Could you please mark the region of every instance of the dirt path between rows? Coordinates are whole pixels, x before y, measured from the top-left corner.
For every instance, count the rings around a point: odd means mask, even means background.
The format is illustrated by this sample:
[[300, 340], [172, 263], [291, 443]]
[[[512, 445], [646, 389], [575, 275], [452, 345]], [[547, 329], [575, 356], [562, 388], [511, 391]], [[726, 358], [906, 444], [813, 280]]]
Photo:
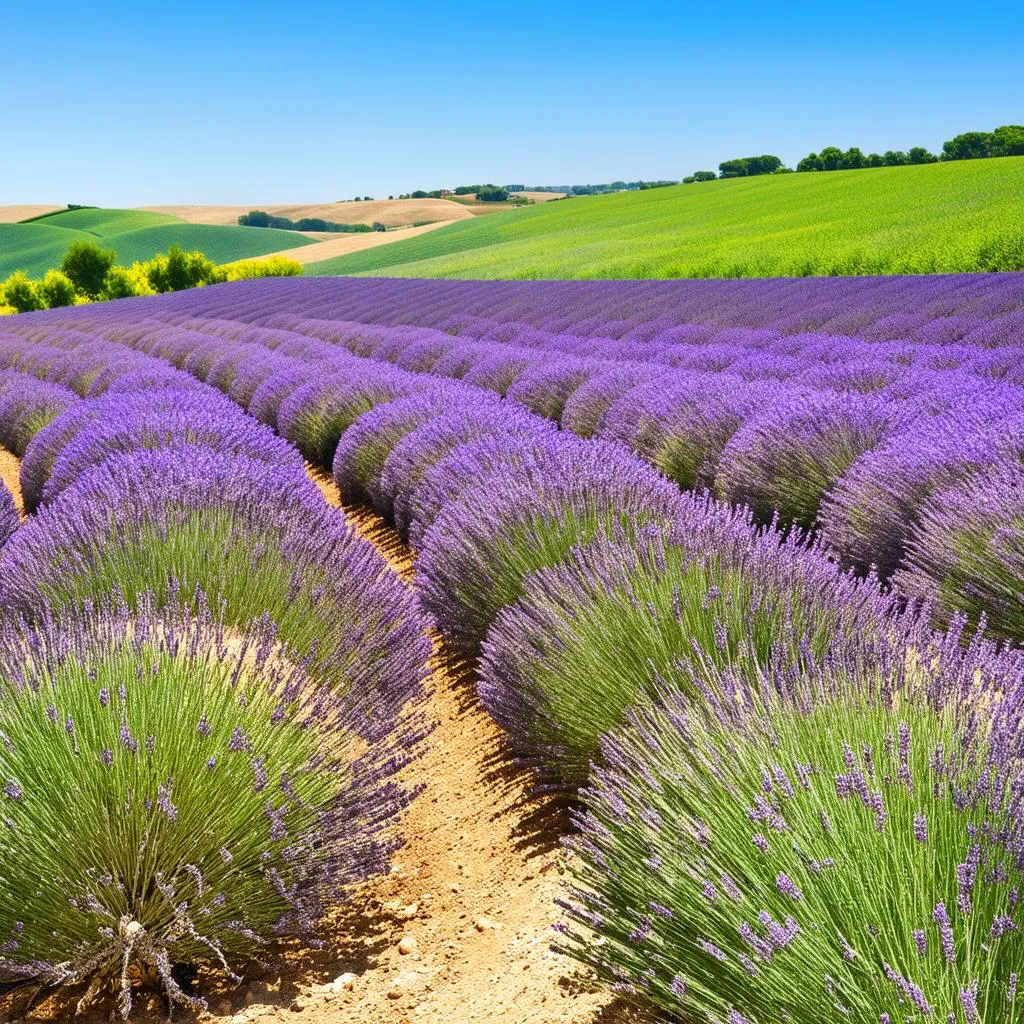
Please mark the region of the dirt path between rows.
[[[554, 901], [561, 889], [564, 867], [552, 813], [523, 797], [523, 778], [504, 756], [497, 727], [478, 706], [469, 675], [450, 662], [439, 639], [434, 636], [430, 710], [438, 722], [425, 757], [408, 769], [409, 779], [424, 783], [425, 789], [409, 808], [402, 825], [407, 845], [395, 854], [390, 875], [368, 882], [323, 925], [323, 950], [286, 949], [273, 966], [252, 971], [240, 987], [222, 986], [215, 977], [202, 979], [213, 1012], [199, 1018], [212, 1024], [289, 1021], [299, 1024], [406, 1024], [426, 1020], [457, 1024], [640, 1024], [642, 1012], [595, 983], [572, 962], [550, 951], [551, 926], [559, 917]], [[398, 575], [408, 582], [413, 578], [413, 554], [372, 511], [345, 507], [344, 512], [359, 534], [373, 543]], [[95, 1024], [109, 1019], [98, 1013], [72, 1018], [73, 1003], [50, 998], [20, 1017], [0, 998], [0, 1021], [26, 1022], [75, 1020]], [[160, 999], [152, 994], [139, 1000], [133, 1019], [151, 1024], [167, 1019]], [[330, 505], [341, 507], [336, 486], [327, 474], [309, 471]], [[175, 1019], [196, 1019], [180, 1010]]]
[[6, 448], [0, 447], [0, 480], [12, 494], [19, 516], [24, 520], [25, 512], [20, 483], [20, 459]]
[[321, 239], [310, 244], [282, 250], [260, 256], [250, 257], [256, 261], [264, 261], [272, 258], [283, 257], [291, 258], [304, 265], [311, 264], [412, 238], [459, 221], [447, 220], [411, 227], [395, 228], [386, 232], [374, 232], [334, 235], [328, 238], [321, 234], [313, 236]]

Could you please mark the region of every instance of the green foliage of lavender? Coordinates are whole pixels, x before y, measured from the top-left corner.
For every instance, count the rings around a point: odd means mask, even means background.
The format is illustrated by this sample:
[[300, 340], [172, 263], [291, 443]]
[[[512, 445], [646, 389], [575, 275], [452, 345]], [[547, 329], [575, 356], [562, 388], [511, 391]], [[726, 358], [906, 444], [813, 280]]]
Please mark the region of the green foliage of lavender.
[[728, 526], [710, 514], [677, 525], [670, 540], [662, 530], [650, 529], [629, 543], [602, 538], [568, 552], [561, 563], [529, 577], [522, 598], [499, 613], [483, 646], [479, 688], [483, 704], [506, 729], [519, 755], [533, 762], [545, 777], [569, 787], [581, 786], [598, 751], [600, 736], [620, 723], [628, 706], [660, 684], [694, 693], [694, 672], [728, 670], [745, 680], [803, 670], [882, 631], [905, 634], [918, 625], [913, 617], [890, 619], [895, 604], [870, 581], [859, 582], [842, 573], [820, 551], [793, 538], [786, 543], [773, 531], [757, 534], [740, 515]]
[[671, 485], [652, 472], [632, 462], [618, 446], [579, 442], [559, 447], [542, 441], [535, 453], [524, 455], [515, 473], [508, 471], [472, 486], [440, 514], [423, 536], [418, 563], [418, 589], [424, 605], [464, 656], [474, 658], [489, 626], [501, 609], [521, 598], [525, 581], [534, 571], [560, 563], [574, 546], [587, 543], [602, 533], [618, 534], [627, 540], [646, 525], [666, 524], [688, 504]]
[[383, 559], [362, 543], [298, 470], [288, 472], [258, 461], [187, 447], [177, 451], [138, 452], [110, 457], [35, 516], [15, 544], [4, 547], [3, 600], [29, 618], [46, 609], [78, 608], [116, 595], [134, 607], [142, 595], [153, 593], [161, 606], [202, 593], [230, 623], [241, 625], [268, 616], [282, 637], [302, 656], [311, 658], [321, 678], [347, 692], [363, 694], [369, 714], [371, 695], [388, 691], [400, 706], [418, 685], [426, 649], [411, 598], [390, 576]]
[[1019, 752], [989, 722], [994, 696], [984, 697], [984, 669], [962, 654], [930, 650], [894, 661], [886, 672], [856, 676], [833, 669], [798, 683], [783, 697], [722, 677], [697, 700], [667, 691], [641, 703], [604, 746], [606, 768], [596, 771], [579, 836], [571, 841], [576, 885], [566, 902], [560, 947], [627, 991], [643, 993], [665, 1012], [689, 1020], [758, 1024], [826, 1022], [1012, 1021], [1020, 1018], [1017, 977], [1022, 956], [1020, 776]]
[[933, 601], [938, 615], [945, 620], [962, 614], [974, 623], [985, 622], [991, 634], [1017, 644], [1024, 638], [1024, 468], [1017, 460], [1005, 460], [973, 475], [957, 486], [935, 494], [922, 510], [921, 520], [913, 532], [905, 565], [895, 576], [896, 585], [909, 595]]
[[345, 874], [332, 872], [333, 838], [323, 830], [342, 792], [352, 786], [352, 766], [363, 748], [345, 725], [341, 705], [329, 699], [264, 628], [229, 635], [208, 617], [193, 619], [179, 611], [158, 621], [150, 603], [138, 618], [104, 611], [30, 631], [7, 631], [0, 657], [0, 772], [3, 827], [0, 831], [0, 981], [34, 977], [53, 984], [98, 979], [120, 989], [123, 1014], [132, 1004], [126, 973], [136, 963], [161, 976], [172, 1002], [187, 1001], [170, 976], [170, 963], [209, 960], [224, 964], [252, 958], [270, 937], [308, 932], [324, 897]]

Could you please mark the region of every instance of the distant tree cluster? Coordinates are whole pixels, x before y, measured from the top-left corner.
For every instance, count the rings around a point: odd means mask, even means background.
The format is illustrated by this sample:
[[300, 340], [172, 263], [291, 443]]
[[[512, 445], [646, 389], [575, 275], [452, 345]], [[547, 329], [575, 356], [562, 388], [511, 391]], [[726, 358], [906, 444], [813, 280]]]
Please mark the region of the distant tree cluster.
[[827, 147], [819, 153], [811, 153], [797, 164], [797, 171], [823, 171], [920, 164], [971, 159], [1024, 155], [1024, 125], [1003, 125], [990, 132], [972, 131], [960, 134], [944, 143], [942, 152], [936, 155], [921, 147], [914, 147], [906, 151], [888, 151], [883, 154], [865, 154], [857, 147], [843, 151], [836, 147]]
[[[489, 184], [461, 185], [449, 190], [440, 189], [429, 191], [419, 190], [397, 196], [401, 199], [443, 198], [445, 195], [452, 194], [459, 196], [474, 195], [481, 199], [481, 192], [494, 189], [507, 193], [513, 205], [530, 205], [530, 201], [522, 196], [517, 203], [514, 194], [527, 191], [537, 192], [560, 193], [569, 196], [595, 195], [615, 192], [644, 190], [678, 184], [677, 180], [642, 180], [629, 182], [620, 180], [608, 183], [579, 185], [535, 185], [511, 184], [500, 186]], [[505, 201], [503, 200], [483, 200], [487, 201]]]
[[959, 135], [944, 143], [942, 159], [951, 160], [985, 158], [1024, 155], [1024, 126], [1016, 125], [1003, 125], [990, 132], [970, 132]]
[[[827, 146], [819, 152], [812, 152], [800, 160], [795, 168], [797, 172], [827, 171], [924, 164], [946, 161], [1020, 155], [1024, 155], [1024, 126], [1004, 125], [991, 132], [969, 132], [958, 135], [944, 143], [942, 152], [937, 155], [920, 146], [907, 150], [865, 154], [858, 146], [844, 150], [834, 146]], [[702, 169], [682, 179], [685, 184], [752, 175], [791, 173], [778, 157], [765, 155], [724, 161], [719, 166], [719, 173]]]
[[726, 178], [757, 176], [774, 173], [782, 167], [781, 159], [773, 155], [762, 155], [726, 160], [719, 164], [719, 177]]
[[626, 191], [640, 191], [678, 184], [677, 180], [648, 180], [626, 181], [619, 180], [608, 183], [588, 185], [544, 186], [531, 186], [529, 191], [550, 192], [561, 192], [568, 196], [578, 196], [595, 195]]
[[939, 158], [923, 147], [913, 147], [907, 151], [887, 151], [883, 154], [872, 153], [866, 155], [856, 146], [844, 151], [835, 146], [826, 147], [819, 153], [812, 153], [800, 160], [795, 168], [798, 172], [846, 170], [888, 166], [919, 165], [938, 162]]
[[723, 179], [757, 176], [772, 174], [790, 173], [790, 168], [785, 167], [779, 157], [769, 154], [731, 159], [720, 163], [718, 173], [708, 170], [701, 170], [682, 178], [682, 184], [688, 184]]
[[326, 232], [355, 233], [368, 232], [375, 230], [368, 224], [351, 224], [330, 222], [320, 218], [303, 218], [296, 221], [283, 217], [271, 215], [264, 211], [256, 210], [238, 217], [238, 224], [242, 226], [265, 228], [274, 228], [304, 232]]
[[[522, 190], [521, 186], [499, 186], [492, 183], [458, 185], [454, 189], [416, 190], [410, 193], [399, 195], [398, 199], [412, 199], [443, 198], [448, 195], [452, 194], [460, 196], [476, 195], [478, 200], [494, 202], [508, 200], [510, 192]], [[483, 198], [486, 197], [495, 197], [499, 193], [505, 193], [499, 198]]]
[[201, 252], [186, 252], [174, 245], [165, 254], [158, 254], [148, 261], [138, 262], [129, 267], [116, 265], [116, 253], [91, 242], [74, 242], [66, 252], [59, 269], [48, 270], [41, 280], [32, 280], [22, 271], [17, 271], [0, 284], [0, 314], [26, 312], [186, 289], [245, 278], [298, 275], [302, 269], [298, 262], [284, 257], [272, 257], [266, 260], [246, 260], [221, 266], [214, 263]]

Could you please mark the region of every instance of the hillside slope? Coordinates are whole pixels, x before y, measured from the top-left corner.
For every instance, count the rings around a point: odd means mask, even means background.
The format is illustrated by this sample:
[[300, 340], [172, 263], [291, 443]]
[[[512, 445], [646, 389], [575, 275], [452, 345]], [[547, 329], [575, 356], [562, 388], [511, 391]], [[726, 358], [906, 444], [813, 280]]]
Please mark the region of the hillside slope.
[[313, 238], [297, 232], [234, 226], [215, 226], [191, 224], [169, 215], [136, 210], [83, 209], [61, 212], [30, 223], [0, 223], [0, 281], [16, 270], [23, 270], [31, 276], [38, 276], [59, 265], [69, 246], [76, 241], [92, 241], [114, 250], [121, 265], [147, 259], [175, 245], [187, 250], [200, 250], [215, 262], [222, 263], [289, 250], [315, 243]]
[[100, 239], [129, 231], [167, 224], [181, 223], [180, 219], [168, 215], [130, 209], [102, 208], [89, 208], [67, 210], [49, 215], [37, 222], [52, 226], [73, 229], [90, 234]]
[[94, 237], [84, 232], [50, 225], [45, 220], [37, 223], [0, 223], [0, 281], [16, 270], [23, 270], [31, 276], [40, 276], [50, 269], [59, 265], [65, 252], [75, 241], [97, 241]]
[[469, 278], [633, 278], [794, 276], [883, 273], [922, 273], [1024, 269], [1024, 156], [928, 165], [737, 179], [569, 200], [466, 221], [404, 242], [311, 265], [306, 273]]

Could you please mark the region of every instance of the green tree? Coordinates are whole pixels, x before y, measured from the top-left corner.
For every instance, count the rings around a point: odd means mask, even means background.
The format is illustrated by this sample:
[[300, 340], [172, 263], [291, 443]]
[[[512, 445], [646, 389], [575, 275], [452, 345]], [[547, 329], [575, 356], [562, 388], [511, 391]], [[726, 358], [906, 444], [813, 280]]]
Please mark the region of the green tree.
[[97, 298], [101, 293], [107, 273], [114, 264], [117, 255], [111, 250], [105, 249], [95, 243], [83, 241], [73, 243], [63, 258], [60, 269], [73, 283], [77, 291], [92, 299]]
[[179, 246], [172, 246], [166, 255], [159, 255], [146, 265], [147, 277], [154, 290], [158, 292], [167, 292], [184, 290], [225, 280], [224, 273], [201, 252], [184, 252]]
[[128, 268], [114, 265], [108, 273], [104, 283], [102, 299], [109, 300], [132, 297], [143, 293], [139, 285], [144, 285], [144, 281], [140, 281], [138, 275], [134, 275]]
[[884, 166], [899, 166], [906, 165], [909, 161], [907, 153], [902, 151], [895, 151], [889, 150], [884, 153], [882, 158]]
[[718, 167], [722, 178], [732, 177], [753, 176], [772, 173], [782, 166], [782, 160], [774, 155], [764, 154], [764, 155], [733, 159], [722, 162]]
[[817, 153], [813, 152], [808, 155], [799, 161], [796, 168], [797, 172], [805, 172], [820, 171], [823, 169], [820, 157]]
[[5, 304], [11, 306], [20, 313], [38, 310], [45, 308], [44, 300], [40, 294], [37, 284], [31, 281], [23, 271], [16, 271], [4, 282], [2, 290]]
[[476, 194], [477, 200], [483, 202], [501, 202], [505, 201], [509, 198], [509, 194], [506, 189], [495, 186], [487, 186], [480, 189]]
[[881, 167], [885, 165], [884, 159], [882, 155], [873, 152], [866, 157], [866, 166], [874, 168], [877, 167]]
[[837, 147], [834, 146], [824, 147], [819, 156], [822, 171], [834, 171], [842, 168], [845, 154]]
[[73, 305], [76, 298], [76, 291], [74, 283], [67, 275], [57, 270], [49, 270], [41, 281], [36, 286], [41, 299], [48, 309]]
[[842, 165], [842, 169], [859, 169], [866, 166], [866, 159], [862, 151], [857, 147], [852, 147], [843, 154]]
[[955, 160], [984, 158], [989, 156], [993, 138], [990, 133], [974, 131], [960, 134], [943, 144], [942, 160]]
[[907, 152], [908, 162], [915, 165], [932, 163], [937, 162], [938, 157], [933, 154], [923, 147], [913, 147]]
[[242, 226], [259, 227], [267, 227], [271, 226], [271, 217], [267, 212], [260, 210], [249, 211], [249, 214], [240, 215], [238, 219], [238, 224]]
[[992, 134], [992, 144], [990, 150], [990, 156], [1003, 156], [1024, 155], [1024, 126], [1016, 125], [1004, 125], [995, 129]]

